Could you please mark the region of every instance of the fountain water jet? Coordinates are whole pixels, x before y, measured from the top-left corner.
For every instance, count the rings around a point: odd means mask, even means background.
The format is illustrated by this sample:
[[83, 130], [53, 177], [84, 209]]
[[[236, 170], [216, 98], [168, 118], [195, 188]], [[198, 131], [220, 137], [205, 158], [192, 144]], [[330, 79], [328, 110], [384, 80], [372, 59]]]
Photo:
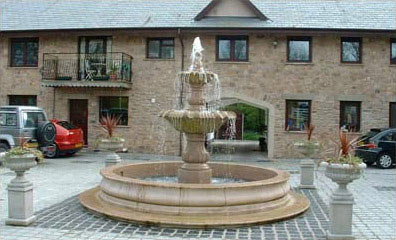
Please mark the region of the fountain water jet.
[[[207, 103], [208, 87], [218, 87], [218, 79], [216, 74], [204, 70], [202, 62], [202, 53], [203, 49], [197, 37], [193, 43], [192, 64], [189, 71], [180, 73], [180, 80], [190, 91], [187, 108], [180, 110], [169, 110], [161, 112], [160, 116], [169, 121], [175, 129], [186, 134], [187, 142], [185, 152], [182, 157], [183, 163], [177, 162], [166, 162], [144, 163], [112, 166], [101, 170], [102, 180], [100, 186], [86, 191], [80, 195], [80, 203], [89, 210], [98, 213], [114, 218], [129, 221], [166, 225], [175, 225], [183, 227], [213, 227], [271, 222], [292, 217], [301, 213], [308, 209], [310, 203], [305, 196], [291, 192], [289, 182], [289, 173], [280, 170], [236, 164], [222, 163], [207, 163], [210, 157], [204, 146], [205, 134], [216, 130], [227, 121], [231, 122], [235, 120], [235, 114], [231, 112], [219, 111], [212, 108], [207, 109]], [[231, 178], [237, 180], [227, 183], [211, 184], [212, 176], [218, 178]], [[178, 177], [178, 183], [152, 181], [158, 177], [173, 178]], [[211, 100], [218, 101], [221, 95], [215, 93]]]

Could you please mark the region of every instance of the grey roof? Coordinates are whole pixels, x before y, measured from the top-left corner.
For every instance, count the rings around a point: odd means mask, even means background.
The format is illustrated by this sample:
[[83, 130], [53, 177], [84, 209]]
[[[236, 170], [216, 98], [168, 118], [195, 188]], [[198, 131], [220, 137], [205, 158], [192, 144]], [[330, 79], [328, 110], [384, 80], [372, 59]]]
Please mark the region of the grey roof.
[[373, 30], [385, 30], [396, 31], [396, 0], [250, 0], [270, 20], [264, 21], [258, 19], [240, 18], [205, 18], [199, 21], [194, 21], [194, 18], [211, 0], [0, 0], [0, 11], [1, 16], [0, 31], [43, 30], [74, 29], [149, 28], [256, 28], [295, 29], [342, 29]]

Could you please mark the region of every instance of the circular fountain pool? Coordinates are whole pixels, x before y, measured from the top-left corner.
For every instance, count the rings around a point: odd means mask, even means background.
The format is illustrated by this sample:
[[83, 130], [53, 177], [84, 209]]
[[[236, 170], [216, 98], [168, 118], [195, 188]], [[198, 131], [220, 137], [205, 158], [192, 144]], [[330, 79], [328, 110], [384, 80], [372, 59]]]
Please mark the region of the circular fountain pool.
[[238, 183], [200, 184], [191, 184], [150, 181], [147, 179], [159, 177], [175, 177], [182, 163], [176, 162], [158, 162], [156, 163], [144, 163], [114, 166], [101, 170], [102, 180], [100, 186], [87, 191], [80, 195], [80, 202], [89, 210], [112, 218], [129, 221], [162, 225], [172, 225], [188, 227], [213, 227], [271, 222], [292, 217], [301, 213], [308, 209], [309, 201], [304, 196], [290, 192], [289, 173], [279, 170], [246, 165], [214, 163], [210, 164], [214, 178], [233, 179], [245, 181]]

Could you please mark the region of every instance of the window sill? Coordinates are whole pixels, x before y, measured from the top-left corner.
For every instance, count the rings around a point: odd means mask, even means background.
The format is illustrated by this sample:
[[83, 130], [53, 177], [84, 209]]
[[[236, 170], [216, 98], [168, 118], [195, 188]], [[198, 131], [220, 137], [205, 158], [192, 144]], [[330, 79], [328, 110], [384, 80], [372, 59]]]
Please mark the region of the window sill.
[[310, 62], [286, 62], [283, 64], [288, 65], [314, 65], [314, 63]]
[[120, 129], [125, 128], [130, 128], [130, 126], [128, 125], [119, 125], [115, 127], [118, 128], [122, 128]]
[[145, 61], [175, 61], [174, 57], [173, 59], [168, 59], [154, 58], [146, 58], [142, 60]]
[[341, 63], [338, 65], [343, 66], [358, 66], [362, 67], [365, 65], [362, 63]]
[[22, 67], [14, 66], [9, 66], [6, 68], [13, 69], [36, 69], [40, 68], [38, 66], [34, 66], [28, 67], [30, 66], [20, 66]]
[[390, 64], [389, 67], [396, 67], [396, 64]]
[[294, 134], [307, 134], [307, 131], [304, 130], [300, 131], [295, 130], [291, 131], [284, 130], [285, 133]]
[[251, 64], [251, 62], [247, 61], [215, 61], [215, 64]]

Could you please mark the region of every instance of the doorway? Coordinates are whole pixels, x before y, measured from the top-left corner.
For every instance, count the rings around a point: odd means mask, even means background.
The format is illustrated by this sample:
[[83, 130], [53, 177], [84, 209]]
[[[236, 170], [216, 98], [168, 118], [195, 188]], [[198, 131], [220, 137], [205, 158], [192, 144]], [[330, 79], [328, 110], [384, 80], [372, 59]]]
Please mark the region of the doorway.
[[390, 129], [391, 128], [396, 128], [396, 104], [395, 102], [391, 102], [390, 105], [389, 122]]
[[74, 125], [82, 129], [84, 134], [84, 141], [85, 145], [88, 145], [88, 100], [86, 99], [70, 99], [69, 102], [69, 110], [70, 122]]

